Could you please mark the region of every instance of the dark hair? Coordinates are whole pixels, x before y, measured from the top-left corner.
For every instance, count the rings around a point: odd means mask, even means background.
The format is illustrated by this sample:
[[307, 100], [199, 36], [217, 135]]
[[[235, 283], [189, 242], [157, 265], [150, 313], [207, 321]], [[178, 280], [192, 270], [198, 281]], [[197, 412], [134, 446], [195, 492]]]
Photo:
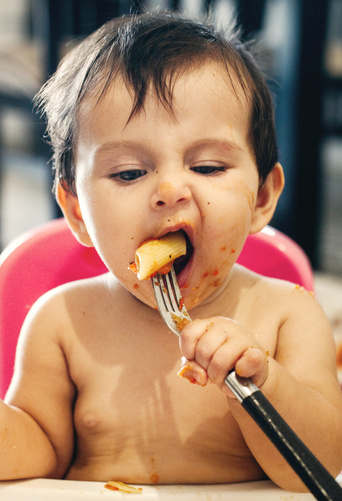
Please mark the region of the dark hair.
[[75, 168], [73, 160], [73, 150], [77, 136], [77, 113], [83, 98], [92, 93], [100, 98], [118, 74], [134, 92], [134, 102], [130, 119], [142, 109], [148, 87], [152, 85], [161, 103], [172, 113], [172, 91], [174, 81], [180, 72], [210, 61], [218, 62], [226, 70], [233, 88], [238, 83], [246, 96], [250, 107], [250, 144], [258, 167], [260, 182], [263, 183], [277, 161], [277, 150], [272, 99], [264, 78], [251, 54], [239, 39], [238, 31], [234, 28], [229, 28], [225, 32], [216, 30], [210, 22], [199, 22], [173, 12], [148, 13], [137, 16], [129, 16], [109, 21], [82, 42], [66, 56], [59, 66], [55, 74], [43, 87], [35, 99], [39, 109], [47, 115], [47, 130], [53, 149], [53, 167], [55, 171], [55, 182], [60, 182], [75, 195]]

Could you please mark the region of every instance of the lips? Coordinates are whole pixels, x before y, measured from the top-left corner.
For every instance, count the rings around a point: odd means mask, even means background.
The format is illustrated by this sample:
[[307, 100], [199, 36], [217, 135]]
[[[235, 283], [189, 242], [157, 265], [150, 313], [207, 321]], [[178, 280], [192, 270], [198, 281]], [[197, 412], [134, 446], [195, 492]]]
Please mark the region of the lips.
[[[193, 262], [194, 248], [192, 242], [193, 233], [192, 226], [185, 223], [181, 223], [171, 227], [166, 228], [153, 238], [154, 237], [150, 237], [142, 241], [139, 247], [145, 243], [149, 242], [149, 241], [158, 239], [168, 234], [175, 232], [181, 231], [184, 236], [186, 244], [186, 254], [176, 259], [173, 264], [177, 278], [178, 283], [180, 288], [181, 287], [185, 286], [190, 276], [192, 267], [191, 266], [192, 260]], [[132, 269], [131, 264], [129, 269]]]

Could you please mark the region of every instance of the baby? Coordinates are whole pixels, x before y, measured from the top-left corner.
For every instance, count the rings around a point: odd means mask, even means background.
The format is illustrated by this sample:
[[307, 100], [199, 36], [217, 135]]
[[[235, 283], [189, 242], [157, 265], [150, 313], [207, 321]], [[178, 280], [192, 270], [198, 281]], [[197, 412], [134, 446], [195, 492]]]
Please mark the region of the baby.
[[[271, 97], [258, 67], [233, 30], [223, 35], [210, 26], [172, 13], [156, 13], [110, 21], [70, 52], [38, 97], [48, 119], [48, 130], [54, 150], [55, 186], [57, 200], [75, 237], [85, 246], [94, 246], [109, 270], [107, 274], [61, 286], [42, 297], [32, 308], [24, 324], [18, 346], [14, 376], [4, 403], [0, 401], [1, 443], [0, 477], [4, 479], [43, 477], [101, 481], [116, 480], [133, 483], [228, 483], [269, 478], [288, 490], [305, 490], [303, 484], [223, 383], [228, 372], [234, 367], [239, 375], [250, 378], [335, 477], [342, 468], [342, 397], [336, 374], [335, 349], [329, 323], [313, 296], [288, 282], [262, 277], [235, 264], [248, 235], [262, 229], [271, 219], [284, 184], [283, 169], [278, 162]], [[176, 269], [185, 304], [194, 320], [184, 328], [179, 339], [170, 332], [157, 312], [150, 280], [139, 281], [129, 266], [140, 243], [182, 229], [188, 242], [188, 253]], [[182, 355], [188, 361], [187, 377], [200, 383], [192, 385], [178, 374]]]

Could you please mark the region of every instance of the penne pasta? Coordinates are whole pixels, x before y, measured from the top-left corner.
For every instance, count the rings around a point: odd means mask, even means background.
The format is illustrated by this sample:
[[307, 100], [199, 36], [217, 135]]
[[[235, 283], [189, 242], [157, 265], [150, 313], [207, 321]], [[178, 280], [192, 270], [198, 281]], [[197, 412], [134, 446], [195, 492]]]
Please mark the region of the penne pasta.
[[175, 259], [186, 254], [186, 241], [182, 231], [169, 233], [159, 239], [149, 241], [143, 244], [136, 250], [135, 257], [135, 262], [130, 267], [130, 269], [136, 272], [139, 279], [143, 280], [151, 278], [158, 273], [166, 274], [170, 270]]
[[108, 481], [105, 485], [104, 487], [110, 490], [133, 494], [140, 494], [142, 493], [142, 489], [141, 487], [137, 488], [133, 486], [127, 484], [120, 481]]

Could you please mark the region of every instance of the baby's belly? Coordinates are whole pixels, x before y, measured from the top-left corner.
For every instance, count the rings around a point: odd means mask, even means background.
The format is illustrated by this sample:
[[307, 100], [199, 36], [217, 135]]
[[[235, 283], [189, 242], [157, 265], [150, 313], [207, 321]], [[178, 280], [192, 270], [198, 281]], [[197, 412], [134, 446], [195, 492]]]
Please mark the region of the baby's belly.
[[67, 479], [105, 482], [109, 480], [115, 480], [135, 484], [204, 484], [241, 482], [265, 479], [265, 474], [251, 457], [222, 456], [218, 457], [208, 451], [205, 456], [180, 451], [168, 450], [162, 455], [139, 457], [132, 454], [129, 459], [118, 462], [114, 456], [102, 456], [83, 458], [80, 462], [76, 459], [66, 476]]
[[187, 397], [180, 401], [182, 395], [178, 394], [177, 401], [161, 399], [151, 399], [146, 396], [146, 401], [140, 400], [140, 405], [133, 399], [117, 400], [117, 405], [109, 405], [99, 401], [90, 408], [87, 404], [76, 406], [75, 421], [78, 438], [76, 454], [66, 478], [71, 479], [104, 481], [119, 480], [129, 483], [148, 484], [227, 483], [263, 479], [265, 475], [251, 454], [231, 413], [225, 397], [213, 386], [205, 388], [192, 388]]

